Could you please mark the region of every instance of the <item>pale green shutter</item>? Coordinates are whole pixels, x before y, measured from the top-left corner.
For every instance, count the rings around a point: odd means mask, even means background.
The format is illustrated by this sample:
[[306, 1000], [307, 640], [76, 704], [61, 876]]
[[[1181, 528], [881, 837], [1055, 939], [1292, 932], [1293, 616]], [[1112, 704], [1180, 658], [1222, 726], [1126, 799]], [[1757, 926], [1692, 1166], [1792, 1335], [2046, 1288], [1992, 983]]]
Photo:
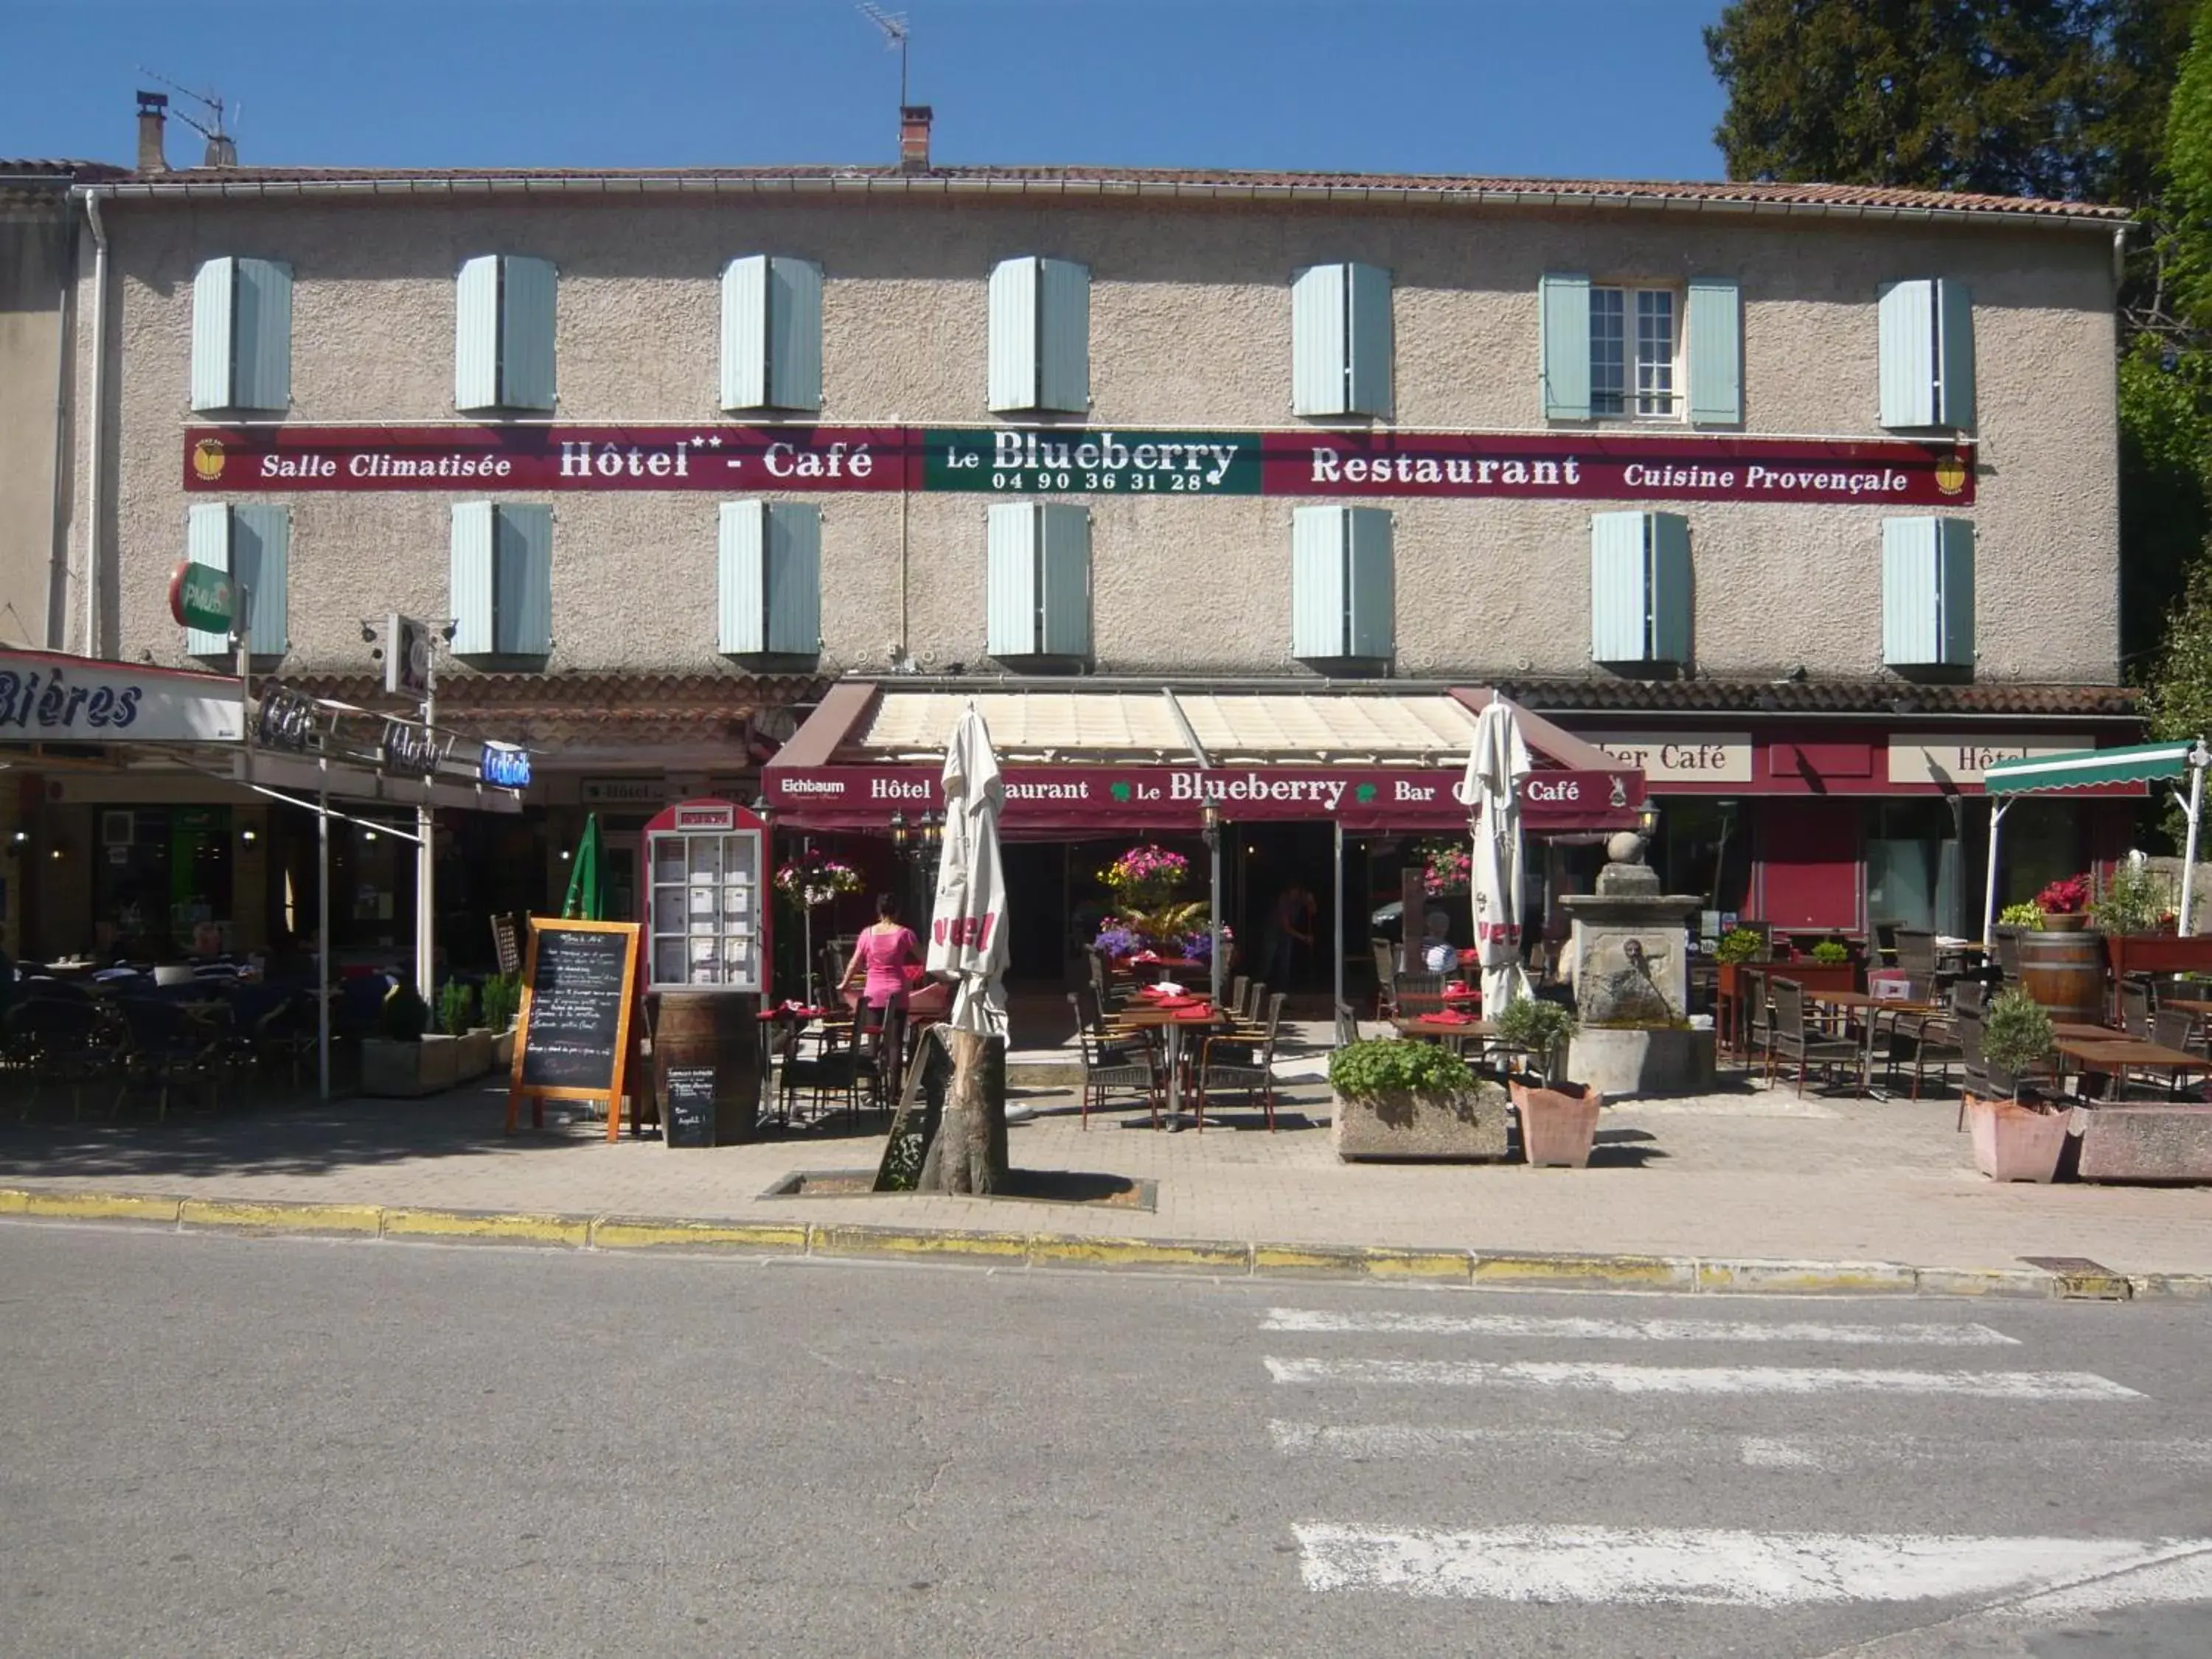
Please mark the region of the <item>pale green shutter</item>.
[[1392, 514], [1387, 508], [1354, 507], [1346, 511], [1345, 655], [1357, 659], [1388, 659], [1395, 649], [1395, 587]]
[[[224, 504], [195, 504], [188, 510], [187, 556], [191, 561], [228, 573], [231, 572], [232, 509]], [[204, 656], [227, 653], [230, 649], [228, 635], [224, 632], [186, 629], [186, 650], [190, 654]]]
[[988, 289], [988, 408], [994, 412], [1018, 412], [1034, 410], [1038, 404], [1038, 259], [1025, 256], [1001, 261], [993, 270]]
[[208, 260], [200, 265], [194, 280], [190, 381], [191, 407], [197, 411], [226, 410], [234, 407], [235, 291], [238, 260], [223, 258]]
[[721, 301], [720, 406], [726, 410], [754, 410], [769, 404], [769, 259], [757, 255], [731, 259], [723, 274]]
[[1041, 651], [1045, 655], [1087, 659], [1092, 648], [1091, 523], [1089, 509], [1077, 505], [1044, 504], [1038, 511]]
[[768, 312], [769, 401], [779, 410], [817, 410], [822, 402], [822, 321], [823, 276], [820, 266], [809, 261], [778, 256], [768, 261]]
[[1971, 294], [1965, 284], [1950, 279], [1937, 283], [1936, 362], [1939, 383], [1938, 422], [1963, 430], [1975, 422], [1975, 366]]
[[1599, 663], [1626, 663], [1646, 660], [1648, 642], [1650, 515], [1638, 512], [1607, 512], [1591, 515], [1591, 657]]
[[292, 273], [288, 264], [254, 258], [236, 260], [234, 398], [240, 409], [285, 411], [290, 404], [289, 367], [292, 315]]
[[1955, 666], [1972, 666], [1975, 660], [1975, 597], [1973, 524], [1970, 520], [1948, 518], [1937, 520], [1938, 646], [1942, 663]]
[[501, 505], [495, 513], [493, 584], [495, 651], [502, 655], [542, 656], [550, 650], [552, 509], [547, 505]]
[[1090, 271], [1085, 265], [1065, 260], [1048, 258], [1037, 261], [1037, 408], [1075, 414], [1085, 413], [1089, 407], [1089, 315]]
[[1691, 660], [1693, 585], [1688, 520], [1672, 512], [1649, 514], [1649, 660], [1684, 665]]
[[1313, 266], [1297, 273], [1292, 283], [1293, 413], [1301, 416], [1332, 416], [1346, 412], [1346, 266], [1334, 264]]
[[1936, 394], [1936, 284], [1925, 279], [1887, 283], [1880, 291], [1877, 317], [1879, 365], [1879, 424], [1887, 428], [1905, 429], [1926, 428], [1937, 424]]
[[1352, 264], [1345, 267], [1347, 287], [1347, 322], [1346, 407], [1349, 412], [1386, 418], [1392, 413], [1392, 366], [1394, 342], [1390, 272], [1370, 265]]
[[456, 282], [455, 399], [457, 410], [466, 412], [492, 410], [499, 407], [500, 257], [487, 255], [469, 259], [462, 264]]
[[494, 507], [490, 502], [456, 503], [452, 509], [449, 574], [449, 602], [455, 629], [450, 647], [456, 655], [486, 655], [494, 650]]
[[520, 256], [507, 256], [503, 260], [500, 335], [500, 380], [501, 405], [510, 409], [550, 410], [556, 406], [556, 317], [557, 278], [555, 266], [546, 260]]
[[1591, 414], [1589, 278], [1584, 274], [1546, 273], [1540, 282], [1540, 324], [1543, 402], [1546, 419], [1584, 420]]
[[819, 507], [811, 503], [775, 503], [768, 507], [765, 577], [766, 649], [772, 653], [816, 656], [821, 648], [821, 563]]
[[1884, 664], [1892, 666], [1928, 666], [1943, 661], [1941, 622], [1941, 587], [1938, 521], [1931, 517], [1890, 518], [1883, 521], [1882, 586]]
[[719, 650], [727, 655], [759, 654], [767, 649], [765, 593], [767, 549], [766, 503], [757, 501], [724, 501], [720, 507], [718, 562]]
[[1346, 655], [1346, 618], [1350, 599], [1346, 590], [1346, 508], [1335, 506], [1298, 507], [1292, 511], [1291, 655], [1299, 659], [1331, 659]]
[[1028, 501], [991, 505], [987, 513], [987, 652], [995, 657], [1024, 657], [1036, 654], [1038, 648], [1038, 565], [1037, 505]]
[[1690, 422], [1700, 425], [1734, 425], [1741, 422], [1741, 303], [1738, 283], [1729, 278], [1692, 278], [1686, 289], [1686, 344]]
[[281, 505], [240, 505], [233, 509], [231, 530], [231, 573], [234, 582], [251, 590], [251, 653], [256, 657], [281, 657], [289, 650], [288, 613], [289, 509]]

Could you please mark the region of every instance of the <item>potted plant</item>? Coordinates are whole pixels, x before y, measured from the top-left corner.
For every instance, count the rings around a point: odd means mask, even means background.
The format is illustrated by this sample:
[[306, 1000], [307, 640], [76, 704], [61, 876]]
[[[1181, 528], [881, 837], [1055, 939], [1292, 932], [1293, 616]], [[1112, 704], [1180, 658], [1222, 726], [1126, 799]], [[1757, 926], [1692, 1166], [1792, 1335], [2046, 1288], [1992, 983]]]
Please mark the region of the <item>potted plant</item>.
[[2212, 940], [2202, 936], [2181, 938], [2172, 905], [2176, 897], [2167, 883], [2132, 855], [2112, 868], [2101, 894], [2091, 902], [2090, 915], [2104, 937], [2106, 957], [2117, 978], [2133, 973], [2172, 973], [2212, 967]]
[[451, 1087], [454, 1081], [455, 1045], [451, 1039], [429, 1034], [430, 1011], [410, 981], [397, 979], [387, 992], [379, 1011], [378, 1036], [363, 1040], [362, 1055], [362, 1092], [387, 1097], [417, 1097]]
[[455, 1039], [455, 1066], [457, 1081], [468, 1081], [481, 1076], [491, 1068], [491, 1032], [472, 1024], [476, 996], [471, 988], [458, 979], [449, 979], [441, 992], [439, 1000], [439, 1023], [441, 1031]]
[[1809, 954], [1814, 963], [1826, 966], [1839, 966], [1850, 963], [1850, 955], [1848, 946], [1839, 940], [1825, 939], [1814, 945]]
[[1592, 1149], [1601, 1100], [1594, 1090], [1565, 1079], [1571, 1042], [1577, 1026], [1573, 1013], [1562, 1005], [1534, 997], [1522, 997], [1510, 1004], [1493, 1020], [1494, 1032], [1501, 1045], [1532, 1057], [1533, 1083], [1516, 1074], [1510, 1082], [1511, 1098], [1519, 1115], [1523, 1156], [1532, 1166], [1586, 1167]]
[[2038, 904], [2031, 900], [2008, 904], [1998, 912], [1996, 921], [1999, 931], [2009, 929], [2018, 932], [2042, 931], [2044, 913]]
[[1437, 1043], [1404, 1039], [1358, 1041], [1337, 1048], [1330, 1059], [1329, 1075], [1334, 1102], [1331, 1139], [1340, 1158], [1502, 1159], [1507, 1152], [1505, 1095], [1496, 1084], [1478, 1079], [1462, 1058]]
[[2040, 1100], [2021, 1099], [2017, 1079], [2045, 1061], [2051, 1053], [2055, 1032], [2049, 1012], [2019, 989], [2003, 991], [1990, 1003], [1984, 1018], [1980, 1052], [1993, 1097], [1966, 1096], [1966, 1104], [1976, 1166], [1992, 1180], [2047, 1182], [2054, 1178], [2065, 1139], [2068, 1118]]
[[520, 975], [504, 974], [487, 977], [480, 994], [484, 1026], [490, 1033], [491, 1066], [503, 1073], [512, 1068], [514, 1039], [514, 1024], [520, 1008], [521, 990]]
[[2076, 875], [2051, 882], [2037, 894], [2034, 902], [2041, 915], [2040, 932], [2079, 932], [2089, 927], [2090, 882], [2086, 875]]
[[[1179, 900], [1176, 896], [1189, 872], [1189, 861], [1183, 855], [1152, 843], [1133, 846], [1099, 873], [1099, 878], [1114, 896], [1115, 913], [1106, 927], [1134, 937], [1139, 952], [1149, 951], [1160, 956], [1178, 956], [1185, 936], [1206, 924], [1207, 906], [1202, 902]], [[1103, 930], [1099, 948], [1109, 948]]]

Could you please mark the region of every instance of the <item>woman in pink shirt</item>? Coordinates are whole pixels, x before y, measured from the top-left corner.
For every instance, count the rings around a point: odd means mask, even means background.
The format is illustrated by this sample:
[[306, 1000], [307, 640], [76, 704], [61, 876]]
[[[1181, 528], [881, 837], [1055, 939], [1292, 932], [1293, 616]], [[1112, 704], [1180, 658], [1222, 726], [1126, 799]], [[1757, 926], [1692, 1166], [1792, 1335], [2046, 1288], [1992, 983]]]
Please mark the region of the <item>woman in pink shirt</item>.
[[[891, 893], [881, 893], [876, 900], [877, 921], [860, 934], [840, 988], [850, 990], [857, 981], [862, 981], [860, 1018], [864, 1031], [884, 1034], [878, 1044], [896, 1057], [903, 1054], [903, 1027], [909, 982], [906, 969], [908, 963], [921, 964], [927, 961], [916, 935], [896, 920], [896, 900]], [[888, 1085], [893, 1080], [886, 1076], [880, 1080]]]

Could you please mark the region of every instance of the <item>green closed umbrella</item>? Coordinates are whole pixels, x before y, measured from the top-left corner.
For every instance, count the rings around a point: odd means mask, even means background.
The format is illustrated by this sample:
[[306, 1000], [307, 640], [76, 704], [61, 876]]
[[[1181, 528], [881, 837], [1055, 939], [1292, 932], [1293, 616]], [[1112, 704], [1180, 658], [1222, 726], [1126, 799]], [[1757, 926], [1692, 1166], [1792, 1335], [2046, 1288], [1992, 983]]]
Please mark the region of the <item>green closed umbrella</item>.
[[573, 860], [571, 876], [562, 912], [563, 920], [602, 921], [605, 902], [601, 872], [600, 836], [597, 814], [590, 815]]

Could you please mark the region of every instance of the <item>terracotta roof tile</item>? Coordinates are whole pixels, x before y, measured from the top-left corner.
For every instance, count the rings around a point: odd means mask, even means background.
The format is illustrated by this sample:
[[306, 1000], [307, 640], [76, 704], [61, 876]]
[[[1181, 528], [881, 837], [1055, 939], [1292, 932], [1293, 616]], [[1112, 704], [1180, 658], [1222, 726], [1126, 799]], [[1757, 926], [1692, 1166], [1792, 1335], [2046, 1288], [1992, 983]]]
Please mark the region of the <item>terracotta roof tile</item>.
[[1928, 714], [2127, 717], [2140, 714], [2138, 690], [2124, 686], [1996, 683], [1925, 684], [1892, 680], [1738, 681], [1710, 679], [1651, 680], [1556, 678], [1502, 680], [1498, 690], [1538, 712], [1682, 713]]
[[[517, 672], [460, 673], [441, 678], [438, 684], [438, 724], [477, 736], [539, 747], [569, 741], [656, 743], [714, 737], [743, 739], [750, 720], [765, 711], [816, 701], [828, 682], [816, 676], [586, 671], [549, 675]], [[371, 709], [398, 711], [403, 705], [384, 695], [380, 677], [308, 675], [289, 682], [304, 692]]]

